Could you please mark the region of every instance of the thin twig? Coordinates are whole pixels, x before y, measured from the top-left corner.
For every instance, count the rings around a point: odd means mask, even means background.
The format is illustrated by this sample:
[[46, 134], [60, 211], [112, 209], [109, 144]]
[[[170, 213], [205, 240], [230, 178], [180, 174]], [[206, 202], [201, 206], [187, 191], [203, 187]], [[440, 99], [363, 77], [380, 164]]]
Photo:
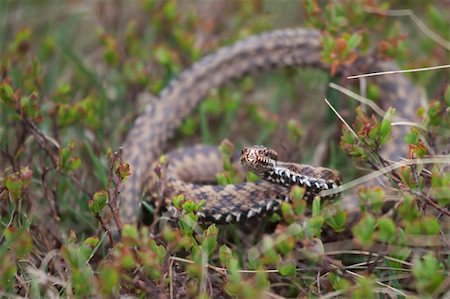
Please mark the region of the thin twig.
[[[120, 217], [119, 213], [119, 203], [118, 194], [121, 182], [119, 178], [115, 175], [114, 170], [114, 166], [116, 165], [116, 161], [121, 164], [121, 156], [122, 150], [120, 147], [117, 151], [112, 154], [108, 176], [108, 185], [107, 189], [109, 199], [107, 203], [109, 207], [116, 225], [117, 229], [121, 232], [123, 227]], [[112, 182], [114, 182], [114, 187], [112, 187]]]
[[169, 278], [169, 285], [170, 299], [172, 299], [174, 298], [173, 287], [173, 283], [172, 270], [174, 259], [171, 259], [170, 257], [169, 268], [169, 274], [168, 272]]
[[[47, 199], [49, 205], [50, 211], [50, 213], [53, 219], [58, 223], [60, 222], [59, 209], [58, 202], [55, 198], [55, 187], [51, 188], [48, 180], [48, 176], [49, 172], [54, 169], [46, 167], [45, 163], [44, 163], [41, 158], [42, 170], [41, 179], [45, 198]], [[57, 184], [58, 177], [55, 177], [55, 181], [53, 185], [56, 186]]]
[[94, 195], [90, 192], [90, 191], [86, 189], [76, 177], [72, 176], [65, 176], [73, 183], [86, 195], [90, 198]]
[[59, 160], [54, 151], [51, 147], [50, 144], [51, 142], [58, 150], [61, 146], [55, 141], [49, 138], [43, 133], [40, 130], [35, 124], [35, 123], [30, 120], [26, 119], [23, 119], [25, 126], [28, 130], [34, 137], [39, 146], [45, 150], [50, 158], [54, 167], [58, 169], [58, 160]]
[[109, 241], [111, 246], [114, 244], [113, 241], [113, 237], [111, 232], [107, 227], [103, 221], [101, 216], [99, 215], [101, 214], [96, 214], [94, 215], [97, 220], [108, 236]]

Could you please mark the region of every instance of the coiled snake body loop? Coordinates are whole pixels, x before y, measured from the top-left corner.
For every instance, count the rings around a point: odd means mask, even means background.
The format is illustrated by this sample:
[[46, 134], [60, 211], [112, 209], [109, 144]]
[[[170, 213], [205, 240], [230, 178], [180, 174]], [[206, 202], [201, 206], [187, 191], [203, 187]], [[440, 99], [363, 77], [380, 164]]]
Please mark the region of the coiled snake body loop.
[[[172, 197], [179, 194], [184, 194], [186, 198], [197, 201], [205, 198], [206, 204], [198, 216], [208, 221], [240, 221], [245, 217], [252, 217], [269, 211], [273, 203], [287, 198], [288, 192], [286, 187], [263, 181], [222, 186], [206, 185], [198, 185], [183, 180], [193, 175], [193, 169], [199, 169], [199, 161], [209, 161], [202, 165], [203, 176], [210, 176], [213, 171], [220, 171], [220, 166], [211, 161], [221, 161], [219, 153], [210, 147], [192, 148], [186, 152], [175, 151], [170, 160], [172, 170], [183, 169], [180, 176], [170, 175], [163, 183], [154, 172], [154, 165], [165, 149], [166, 143], [180, 123], [198, 104], [210, 90], [219, 86], [232, 79], [240, 78], [246, 73], [280, 67], [318, 67], [326, 70], [329, 66], [321, 60], [321, 34], [316, 30], [293, 29], [284, 29], [250, 37], [231, 46], [219, 49], [216, 53], [207, 56], [182, 73], [167, 87], [162, 91], [157, 101], [149, 105], [144, 113], [137, 118], [123, 145], [123, 160], [130, 163], [132, 174], [121, 190], [120, 203], [121, 218], [124, 223], [136, 223], [140, 208], [140, 195], [145, 185], [153, 196], [160, 196], [169, 204]], [[407, 79], [399, 75], [388, 76], [375, 79], [380, 88], [383, 99], [398, 109], [398, 116], [405, 118], [413, 114], [418, 104], [418, 94]], [[396, 65], [367, 58], [359, 61], [352, 65], [354, 72], [361, 72], [392, 70], [396, 69]], [[395, 158], [403, 154], [399, 145], [401, 133], [397, 130], [391, 143], [383, 154], [390, 158]], [[296, 170], [291, 169], [291, 177], [306, 184], [316, 183], [323, 187], [317, 177], [314, 182], [294, 174]], [[162, 193], [154, 192], [160, 184], [164, 184]], [[310, 171], [317, 172], [317, 168], [310, 167]]]

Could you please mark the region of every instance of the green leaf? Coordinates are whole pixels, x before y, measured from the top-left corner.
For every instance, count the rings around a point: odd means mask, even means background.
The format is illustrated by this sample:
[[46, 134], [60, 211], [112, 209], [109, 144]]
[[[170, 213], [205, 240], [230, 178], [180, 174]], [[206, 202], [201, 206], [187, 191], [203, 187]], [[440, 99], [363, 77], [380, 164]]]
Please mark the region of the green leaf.
[[193, 117], [187, 117], [182, 123], [180, 126], [179, 130], [181, 131], [183, 135], [188, 136], [193, 136], [195, 133], [197, 129], [197, 124], [198, 126], [196, 119]]
[[449, 106], [450, 108], [450, 85], [448, 85], [445, 91], [444, 100], [448, 108]]
[[116, 297], [120, 289], [120, 275], [119, 271], [112, 266], [111, 265], [107, 265], [102, 267], [99, 271], [99, 284], [101, 292], [104, 296], [109, 297]]
[[295, 248], [296, 242], [294, 238], [289, 237], [285, 238], [283, 235], [280, 241], [277, 240], [276, 244], [276, 248], [278, 252], [279, 252], [283, 255], [286, 255], [291, 252]]
[[350, 284], [346, 279], [334, 272], [329, 272], [328, 275], [328, 279], [331, 284], [332, 285], [334, 290], [347, 290], [350, 286]]
[[151, 241], [150, 239], [151, 248], [154, 253], [156, 253], [158, 263], [162, 264], [166, 255], [167, 255], [167, 251], [165, 247], [162, 245], [157, 245], [156, 241], [152, 239]]
[[306, 236], [310, 237], [315, 236], [319, 236], [324, 222], [324, 217], [322, 216], [316, 216], [309, 219], [308, 220], [306, 226]]
[[444, 118], [440, 117], [441, 106], [440, 102], [436, 101], [434, 101], [430, 103], [429, 106], [427, 113], [429, 118], [429, 122], [431, 126], [440, 126], [443, 119]]
[[81, 268], [72, 270], [72, 285], [75, 291], [75, 294], [81, 297], [90, 297], [86, 295], [88, 295], [93, 293], [94, 291], [92, 282], [94, 278], [93, 272], [91, 268], [88, 266], [86, 266]]
[[281, 212], [284, 220], [288, 223], [293, 223], [295, 220], [295, 215], [293, 210], [291, 204], [287, 203], [288, 202], [283, 202], [281, 205]]
[[358, 196], [360, 199], [360, 207], [362, 211], [365, 211], [369, 209], [373, 212], [378, 213], [380, 212], [385, 200], [385, 194], [384, 190], [380, 187], [376, 186], [377, 187], [361, 187], [358, 191]]
[[424, 216], [422, 219], [422, 225], [425, 233], [429, 235], [436, 235], [440, 234], [441, 229], [440, 224], [440, 222], [435, 218], [431, 216]]
[[442, 174], [438, 172], [433, 172], [432, 177], [432, 187], [431, 191], [434, 198], [438, 201], [439, 205], [443, 207], [449, 205], [450, 205], [450, 172], [447, 172]]
[[138, 232], [136, 227], [132, 225], [126, 224], [125, 224], [122, 231], [122, 238], [134, 240], [138, 240]]
[[352, 231], [353, 235], [357, 240], [364, 248], [368, 248], [373, 244], [374, 240], [374, 234], [376, 223], [376, 219], [370, 214], [366, 214], [360, 221], [360, 222], [353, 227]]
[[319, 216], [321, 212], [321, 200], [319, 196], [315, 196], [315, 197], [312, 204], [312, 217]]
[[95, 193], [92, 200], [89, 203], [89, 208], [93, 214], [99, 214], [103, 209], [108, 201], [108, 194], [106, 191], [102, 190], [100, 190]]
[[312, 238], [314, 239], [304, 241], [303, 244], [304, 242], [303, 252], [308, 259], [316, 263], [323, 257], [325, 251], [324, 246], [322, 242], [319, 238]]
[[235, 283], [237, 283], [241, 282], [241, 277], [239, 271], [240, 270], [238, 261], [234, 258], [232, 257], [229, 262], [229, 268], [228, 266], [230, 276], [230, 280]]
[[326, 223], [331, 227], [337, 232], [341, 232], [345, 230], [345, 226], [347, 218], [347, 212], [343, 210], [340, 210], [334, 215], [326, 219]]
[[277, 267], [277, 268], [281, 275], [286, 277], [287, 276], [291, 276], [295, 275], [296, 271], [296, 267], [294, 263], [288, 263], [286, 264], [282, 264], [278, 266]]
[[198, 217], [199, 216], [192, 214], [194, 213], [184, 214], [183, 216], [178, 222], [180, 228], [184, 235], [188, 236], [192, 236], [194, 227], [197, 225]]
[[0, 99], [6, 103], [7, 104], [12, 104], [14, 101], [14, 91], [10, 84], [4, 83], [0, 83]]
[[221, 107], [221, 103], [219, 98], [216, 93], [214, 95], [209, 97], [202, 102], [201, 105], [201, 110], [209, 114], [215, 115], [219, 115], [220, 114], [222, 110]]
[[251, 172], [248, 172], [246, 177], [246, 181], [251, 182], [255, 182], [259, 180], [260, 178], [255, 174]]
[[380, 141], [380, 145], [384, 145], [388, 140], [390, 136], [392, 124], [391, 126], [391, 120], [393, 116], [395, 113], [395, 109], [393, 108], [389, 108], [380, 124], [379, 131], [380, 137], [379, 135]]
[[56, 95], [61, 96], [68, 94], [71, 90], [71, 86], [67, 83], [62, 83], [61, 86], [60, 84], [56, 90]]
[[79, 168], [81, 164], [81, 162], [80, 158], [76, 157], [71, 157], [68, 162], [64, 170], [68, 172], [73, 171]]
[[358, 33], [353, 33], [347, 41], [347, 45], [350, 50], [352, 50], [356, 49], [359, 44], [361, 43], [362, 39], [362, 35]]
[[414, 128], [411, 128], [411, 132], [405, 135], [404, 140], [407, 144], [410, 144], [417, 145], [420, 139], [420, 136], [418, 130]]
[[298, 223], [297, 222], [290, 224], [288, 227], [288, 235], [293, 237], [297, 240], [300, 240], [304, 238], [304, 232], [303, 227]]
[[272, 238], [268, 236], [264, 236], [263, 239], [262, 245], [263, 249], [262, 248], [263, 258], [263, 262], [267, 264], [274, 264], [278, 262], [280, 258], [280, 257], [276, 252], [274, 249], [275, 246], [274, 242]]
[[132, 252], [129, 247], [123, 247], [120, 253], [120, 265], [125, 269], [130, 270], [134, 269], [136, 265], [136, 261], [134, 257]]
[[121, 181], [126, 181], [127, 178], [131, 175], [131, 171], [130, 166], [128, 163], [119, 163], [121, 164], [117, 165], [116, 171], [115, 171], [117, 176], [118, 176]]
[[2, 289], [8, 292], [13, 292], [16, 281], [15, 277], [16, 275], [17, 269], [16, 265], [15, 258], [9, 254], [7, 254], [2, 257], [2, 266], [0, 269], [0, 289]]
[[168, 20], [174, 20], [177, 14], [177, 5], [175, 1], [168, 1], [163, 5], [163, 9], [164, 15]]
[[375, 295], [373, 283], [372, 279], [371, 279], [367, 277], [358, 277], [356, 287], [352, 294], [352, 298], [361, 299], [370, 299], [375, 298]]
[[219, 249], [219, 258], [223, 267], [227, 267], [229, 264], [230, 260], [232, 257], [232, 252], [230, 248], [225, 245], [222, 245]]
[[79, 168], [81, 164], [81, 160], [77, 157], [72, 157], [72, 153], [75, 146], [75, 141], [70, 141], [72, 142], [69, 142], [68, 146], [61, 149], [60, 156], [60, 166], [62, 171], [65, 172], [70, 172], [75, 170]]
[[255, 289], [262, 290], [266, 289], [270, 287], [270, 283], [267, 277], [266, 271], [263, 270], [265, 269], [257, 269], [260, 271], [257, 271], [256, 275], [255, 279], [256, 277]]
[[70, 157], [72, 151], [68, 147], [64, 147], [61, 151], [61, 163], [63, 164], [67, 163], [67, 162]]
[[169, 225], [165, 225], [162, 232], [163, 237], [165, 241], [169, 243], [175, 240], [176, 239], [176, 235], [174, 231]]
[[194, 211], [196, 207], [195, 202], [191, 201], [192, 200], [187, 200], [187, 201], [183, 203], [182, 207], [183, 209], [186, 213], [190, 213]]
[[[6, 240], [10, 243], [10, 247], [14, 254], [18, 259], [22, 259], [26, 257], [31, 251], [33, 246], [33, 242], [31, 236], [27, 230], [23, 228], [18, 228], [14, 226], [10, 226], [4, 230], [4, 236]], [[1, 267], [0, 270], [1, 273]]]
[[178, 209], [180, 209], [182, 204], [184, 201], [184, 196], [185, 195], [181, 194], [177, 196], [175, 196], [172, 200], [173, 206], [177, 208]]
[[391, 241], [395, 236], [396, 228], [395, 224], [391, 218], [385, 217], [381, 217], [383, 218], [378, 219], [378, 228], [379, 234], [378, 236], [380, 240], [387, 242]]
[[202, 247], [203, 251], [207, 253], [210, 257], [213, 254], [217, 246], [217, 240], [218, 228], [214, 225], [216, 224], [211, 224], [207, 229], [204, 234], [205, 234], [205, 238], [202, 243]]
[[8, 191], [12, 196], [13, 198], [18, 199], [20, 196], [22, 192], [24, 184], [24, 181], [19, 177], [15, 175], [11, 175], [6, 178], [5, 185]]
[[290, 192], [289, 197], [292, 201], [292, 206], [296, 215], [302, 215], [305, 213], [307, 206], [307, 201], [303, 199], [305, 191], [305, 188], [302, 188], [298, 186], [293, 186], [295, 187], [292, 187]]
[[432, 30], [436, 29], [442, 33], [444, 32], [448, 32], [448, 20], [445, 16], [447, 12], [445, 9], [440, 9], [439, 6], [430, 5], [426, 5], [426, 15], [431, 22], [434, 29], [432, 29]]
[[99, 238], [97, 237], [90, 237], [86, 238], [83, 242], [83, 246], [84, 246], [88, 247], [92, 249], [96, 247], [97, 246], [99, 242]]
[[431, 295], [441, 286], [445, 278], [443, 271], [442, 266], [433, 254], [430, 252], [421, 259], [419, 258], [414, 259], [412, 268], [414, 276], [416, 280], [416, 285], [419, 293]]
[[293, 200], [291, 201], [301, 200], [303, 199], [305, 191], [305, 188], [300, 187], [296, 185], [292, 187], [290, 193], [290, 198]]
[[398, 209], [399, 215], [405, 220], [411, 221], [420, 218], [421, 215], [419, 210], [418, 209], [417, 204], [415, 198], [410, 195], [406, 194], [403, 196], [403, 200], [400, 205]]
[[162, 46], [158, 46], [160, 47], [156, 47], [155, 52], [154, 51], [156, 60], [162, 64], [170, 64], [172, 61], [172, 57], [171, 59], [170, 53], [168, 49]]
[[256, 269], [262, 266], [263, 263], [261, 259], [261, 254], [257, 248], [256, 247], [252, 247], [247, 250], [247, 254], [248, 264], [249, 269]]

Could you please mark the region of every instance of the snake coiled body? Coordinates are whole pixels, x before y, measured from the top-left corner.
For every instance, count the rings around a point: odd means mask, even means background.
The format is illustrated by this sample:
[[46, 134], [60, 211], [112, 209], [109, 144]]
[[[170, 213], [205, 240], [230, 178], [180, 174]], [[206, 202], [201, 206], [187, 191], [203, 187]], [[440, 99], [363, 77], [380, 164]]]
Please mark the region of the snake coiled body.
[[[123, 160], [130, 164], [132, 175], [125, 183], [121, 191], [120, 200], [121, 219], [125, 223], [136, 223], [140, 208], [140, 200], [143, 187], [155, 196], [160, 197], [168, 203], [173, 195], [184, 194], [186, 198], [196, 201], [205, 200], [206, 204], [198, 215], [209, 221], [238, 221], [249, 216], [256, 216], [271, 210], [273, 203], [286, 199], [288, 191], [286, 187], [263, 181], [222, 186], [198, 185], [184, 181], [183, 177], [171, 176], [163, 180], [153, 171], [159, 157], [166, 149], [167, 142], [183, 119], [188, 116], [210, 90], [219, 86], [232, 79], [237, 79], [248, 73], [281, 67], [315, 67], [327, 70], [329, 66], [321, 60], [321, 34], [316, 30], [293, 29], [284, 29], [250, 37], [231, 46], [222, 48], [215, 53], [205, 57], [183, 72], [162, 91], [158, 100], [148, 106], [145, 112], [137, 118], [123, 145]], [[387, 77], [379, 77], [375, 80], [379, 86], [383, 100], [397, 108], [399, 117], [408, 118], [418, 106], [418, 95], [408, 80], [398, 74]], [[182, 172], [187, 179], [194, 168], [200, 169], [204, 176], [209, 176], [215, 171], [220, 171], [220, 156], [217, 151], [207, 147], [192, 149], [191, 154], [185, 155], [174, 153], [169, 161], [172, 168], [176, 169], [187, 163], [193, 166]], [[358, 60], [351, 69], [357, 73], [397, 69], [394, 64], [367, 58]], [[389, 158], [395, 158], [404, 154], [399, 146], [401, 132], [396, 131], [390, 147], [386, 148], [385, 155]], [[208, 160], [202, 166], [198, 166], [200, 160]]]

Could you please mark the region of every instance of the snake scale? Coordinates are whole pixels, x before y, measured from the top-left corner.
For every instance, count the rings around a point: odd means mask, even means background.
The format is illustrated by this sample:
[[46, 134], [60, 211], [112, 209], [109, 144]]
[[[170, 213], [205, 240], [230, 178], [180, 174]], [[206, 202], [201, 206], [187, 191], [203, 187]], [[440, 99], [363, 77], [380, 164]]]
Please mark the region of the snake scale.
[[[212, 89], [216, 88], [233, 79], [237, 79], [249, 73], [282, 67], [313, 67], [328, 70], [330, 66], [321, 60], [321, 32], [299, 28], [277, 30], [249, 37], [230, 46], [224, 47], [200, 60], [184, 71], [163, 90], [156, 101], [148, 105], [144, 113], [136, 119], [123, 144], [123, 160], [130, 164], [132, 174], [123, 186], [120, 195], [120, 210], [123, 223], [137, 223], [139, 214], [141, 195], [144, 188], [153, 198], [158, 197], [169, 205], [173, 196], [181, 194], [194, 201], [206, 200], [206, 204], [198, 214], [201, 220], [216, 222], [234, 222], [261, 215], [276, 209], [280, 202], [288, 197], [289, 187], [261, 180], [256, 182], [222, 186], [212, 185], [200, 185], [190, 182], [192, 178], [204, 182], [210, 182], [216, 172], [221, 172], [223, 161], [216, 148], [204, 146], [176, 150], [169, 154], [169, 164], [166, 179], [161, 179], [155, 172], [155, 167], [169, 139], [180, 124]], [[383, 101], [397, 109], [397, 115], [405, 119], [409, 119], [419, 105], [418, 93], [407, 78], [397, 74], [388, 76], [380, 76], [373, 80], [378, 84]], [[357, 60], [351, 67], [352, 71], [358, 73], [392, 70], [398, 69], [395, 64], [370, 57]], [[302, 180], [303, 186], [322, 180], [331, 179], [328, 188], [339, 182], [338, 175], [329, 169], [301, 166], [296, 171], [308, 171], [314, 181]], [[394, 137], [382, 153], [385, 157], [394, 159], [405, 154], [400, 146], [402, 129], [396, 129], [393, 133]], [[323, 188], [319, 184], [313, 195]], [[343, 197], [344, 202], [352, 196]], [[285, 173], [280, 174], [285, 178]]]

